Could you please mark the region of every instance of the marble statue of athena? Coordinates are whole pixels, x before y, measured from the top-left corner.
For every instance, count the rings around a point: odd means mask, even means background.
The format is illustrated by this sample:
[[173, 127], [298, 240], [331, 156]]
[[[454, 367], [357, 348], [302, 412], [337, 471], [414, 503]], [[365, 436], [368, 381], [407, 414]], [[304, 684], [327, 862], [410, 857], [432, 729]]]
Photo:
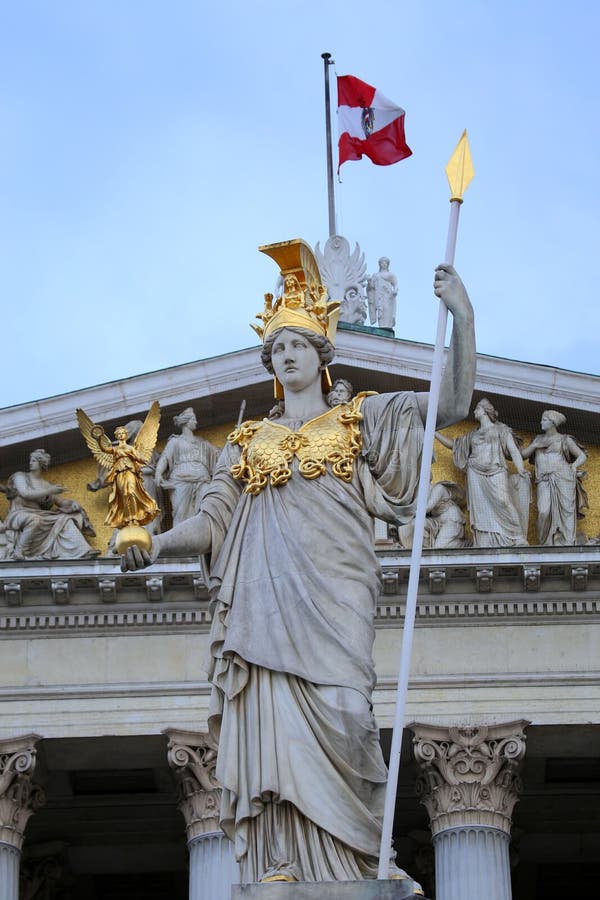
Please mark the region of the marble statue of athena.
[[[284, 414], [276, 420], [245, 421], [229, 435], [197, 515], [155, 538], [151, 554], [132, 547], [121, 561], [125, 571], [149, 565], [159, 556], [202, 554], [207, 559], [213, 610], [209, 674], [213, 685], [209, 725], [219, 745], [216, 774], [222, 787], [221, 828], [233, 840], [243, 882], [353, 880], [376, 877], [387, 774], [371, 704], [375, 675], [372, 654], [375, 603], [381, 586], [373, 539], [373, 516], [402, 525], [414, 515], [427, 395], [404, 392], [379, 395], [360, 393], [348, 402], [329, 406], [325, 398], [331, 386], [327, 367], [332, 358], [337, 303], [327, 303], [311, 249], [301, 240], [261, 248], [279, 263], [285, 286], [281, 298], [268, 295], [261, 315], [262, 362], [274, 376], [276, 397], [285, 401]], [[453, 315], [453, 333], [441, 390], [438, 427], [463, 419], [468, 412], [475, 374], [473, 313], [465, 288], [452, 266], [437, 267], [433, 289]], [[390, 877], [402, 877], [390, 854]]]

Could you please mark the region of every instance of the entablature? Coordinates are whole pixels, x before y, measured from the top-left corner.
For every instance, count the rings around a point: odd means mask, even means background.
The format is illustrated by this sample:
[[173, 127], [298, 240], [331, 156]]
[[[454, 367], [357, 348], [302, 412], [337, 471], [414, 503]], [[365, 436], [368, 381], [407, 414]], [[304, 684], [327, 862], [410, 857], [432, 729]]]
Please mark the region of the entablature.
[[[33, 633], [44, 636], [97, 632], [208, 631], [211, 618], [206, 584], [197, 559], [166, 559], [141, 572], [123, 574], [113, 558], [51, 563], [0, 564], [0, 638]], [[577, 621], [600, 622], [600, 546], [588, 545], [569, 548], [501, 548], [493, 551], [477, 549], [423, 552], [416, 625], [529, 623]], [[382, 574], [382, 590], [377, 604], [376, 623], [377, 627], [399, 627], [403, 622], [411, 552], [388, 547], [378, 551]]]

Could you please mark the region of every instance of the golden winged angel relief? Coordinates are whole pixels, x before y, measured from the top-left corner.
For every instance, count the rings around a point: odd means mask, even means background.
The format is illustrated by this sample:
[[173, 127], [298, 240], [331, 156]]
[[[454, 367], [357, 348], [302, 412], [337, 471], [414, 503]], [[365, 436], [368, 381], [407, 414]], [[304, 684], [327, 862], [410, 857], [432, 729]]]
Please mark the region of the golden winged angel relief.
[[158, 402], [154, 401], [133, 444], [127, 443], [128, 433], [126, 427], [120, 426], [114, 430], [115, 442], [110, 441], [101, 425], [94, 423], [82, 409], [78, 408], [76, 412], [80, 430], [94, 458], [108, 472], [106, 479], [111, 486], [108, 502], [109, 508], [104, 524], [120, 529], [116, 544], [117, 553], [124, 553], [129, 546], [135, 544], [148, 551], [151, 546], [151, 536], [142, 526], [153, 520], [159, 512], [157, 504], [144, 488], [142, 469], [150, 460], [156, 443], [160, 419], [160, 407]]

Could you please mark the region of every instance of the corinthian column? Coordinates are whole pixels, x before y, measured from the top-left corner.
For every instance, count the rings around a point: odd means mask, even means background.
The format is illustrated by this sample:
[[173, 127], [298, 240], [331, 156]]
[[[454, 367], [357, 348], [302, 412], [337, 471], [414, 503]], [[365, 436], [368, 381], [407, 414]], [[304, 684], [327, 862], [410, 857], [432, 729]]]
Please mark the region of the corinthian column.
[[34, 733], [18, 738], [0, 741], [0, 900], [18, 900], [19, 888], [19, 870], [21, 851], [26, 824], [32, 813], [44, 803], [44, 795], [42, 789], [31, 782], [36, 763], [36, 753], [35, 746], [40, 737]]
[[521, 788], [518, 771], [525, 752], [524, 728], [530, 723], [522, 720], [505, 724], [467, 728], [446, 728], [415, 723], [410, 726], [414, 733], [413, 745], [416, 759], [421, 769], [416, 786], [419, 795], [429, 814], [435, 852], [436, 900], [512, 900], [508, 843], [512, 824], [511, 816]]
[[176, 775], [179, 791], [179, 808], [185, 818], [190, 859], [189, 900], [202, 900], [208, 896], [213, 900], [230, 900], [231, 884], [239, 882], [238, 867], [234, 859], [233, 846], [219, 827], [219, 816], [221, 789], [215, 777], [217, 750], [209, 735], [204, 733], [168, 729], [163, 732], [169, 738], [168, 760]]

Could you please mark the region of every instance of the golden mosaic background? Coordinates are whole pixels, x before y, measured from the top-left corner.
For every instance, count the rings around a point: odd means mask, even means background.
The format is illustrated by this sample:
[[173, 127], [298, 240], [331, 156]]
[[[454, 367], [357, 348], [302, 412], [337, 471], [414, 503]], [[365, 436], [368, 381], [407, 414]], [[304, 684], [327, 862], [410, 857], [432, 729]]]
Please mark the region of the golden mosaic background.
[[[47, 474], [49, 480], [67, 488], [66, 498], [74, 498], [85, 508], [96, 531], [96, 538], [90, 540], [91, 546], [105, 552], [113, 529], [103, 526], [107, 510], [108, 488], [94, 493], [87, 490], [85, 485], [95, 479], [97, 470], [95, 461], [90, 456], [78, 461], [56, 466], [51, 466]], [[586, 446], [588, 459], [584, 467], [588, 474], [584, 481], [589, 500], [590, 508], [577, 527], [588, 537], [600, 535], [600, 446]], [[452, 452], [435, 441], [436, 460], [433, 466], [433, 481], [450, 480], [464, 485], [464, 475], [456, 470], [452, 462]], [[236, 426], [234, 422], [223, 425], [200, 429], [197, 433], [218, 447], [224, 447], [228, 433]], [[535, 524], [536, 520], [535, 489], [532, 483], [532, 500], [528, 538], [533, 546], [536, 541]], [[472, 429], [476, 423], [468, 420], [444, 430], [444, 434], [452, 438]], [[8, 508], [6, 497], [0, 493], [0, 517], [4, 519]], [[519, 432], [524, 439], [525, 447], [532, 439], [535, 433]], [[156, 445], [160, 452], [164, 446], [165, 440]], [[533, 467], [526, 462], [526, 466], [533, 474]]]

